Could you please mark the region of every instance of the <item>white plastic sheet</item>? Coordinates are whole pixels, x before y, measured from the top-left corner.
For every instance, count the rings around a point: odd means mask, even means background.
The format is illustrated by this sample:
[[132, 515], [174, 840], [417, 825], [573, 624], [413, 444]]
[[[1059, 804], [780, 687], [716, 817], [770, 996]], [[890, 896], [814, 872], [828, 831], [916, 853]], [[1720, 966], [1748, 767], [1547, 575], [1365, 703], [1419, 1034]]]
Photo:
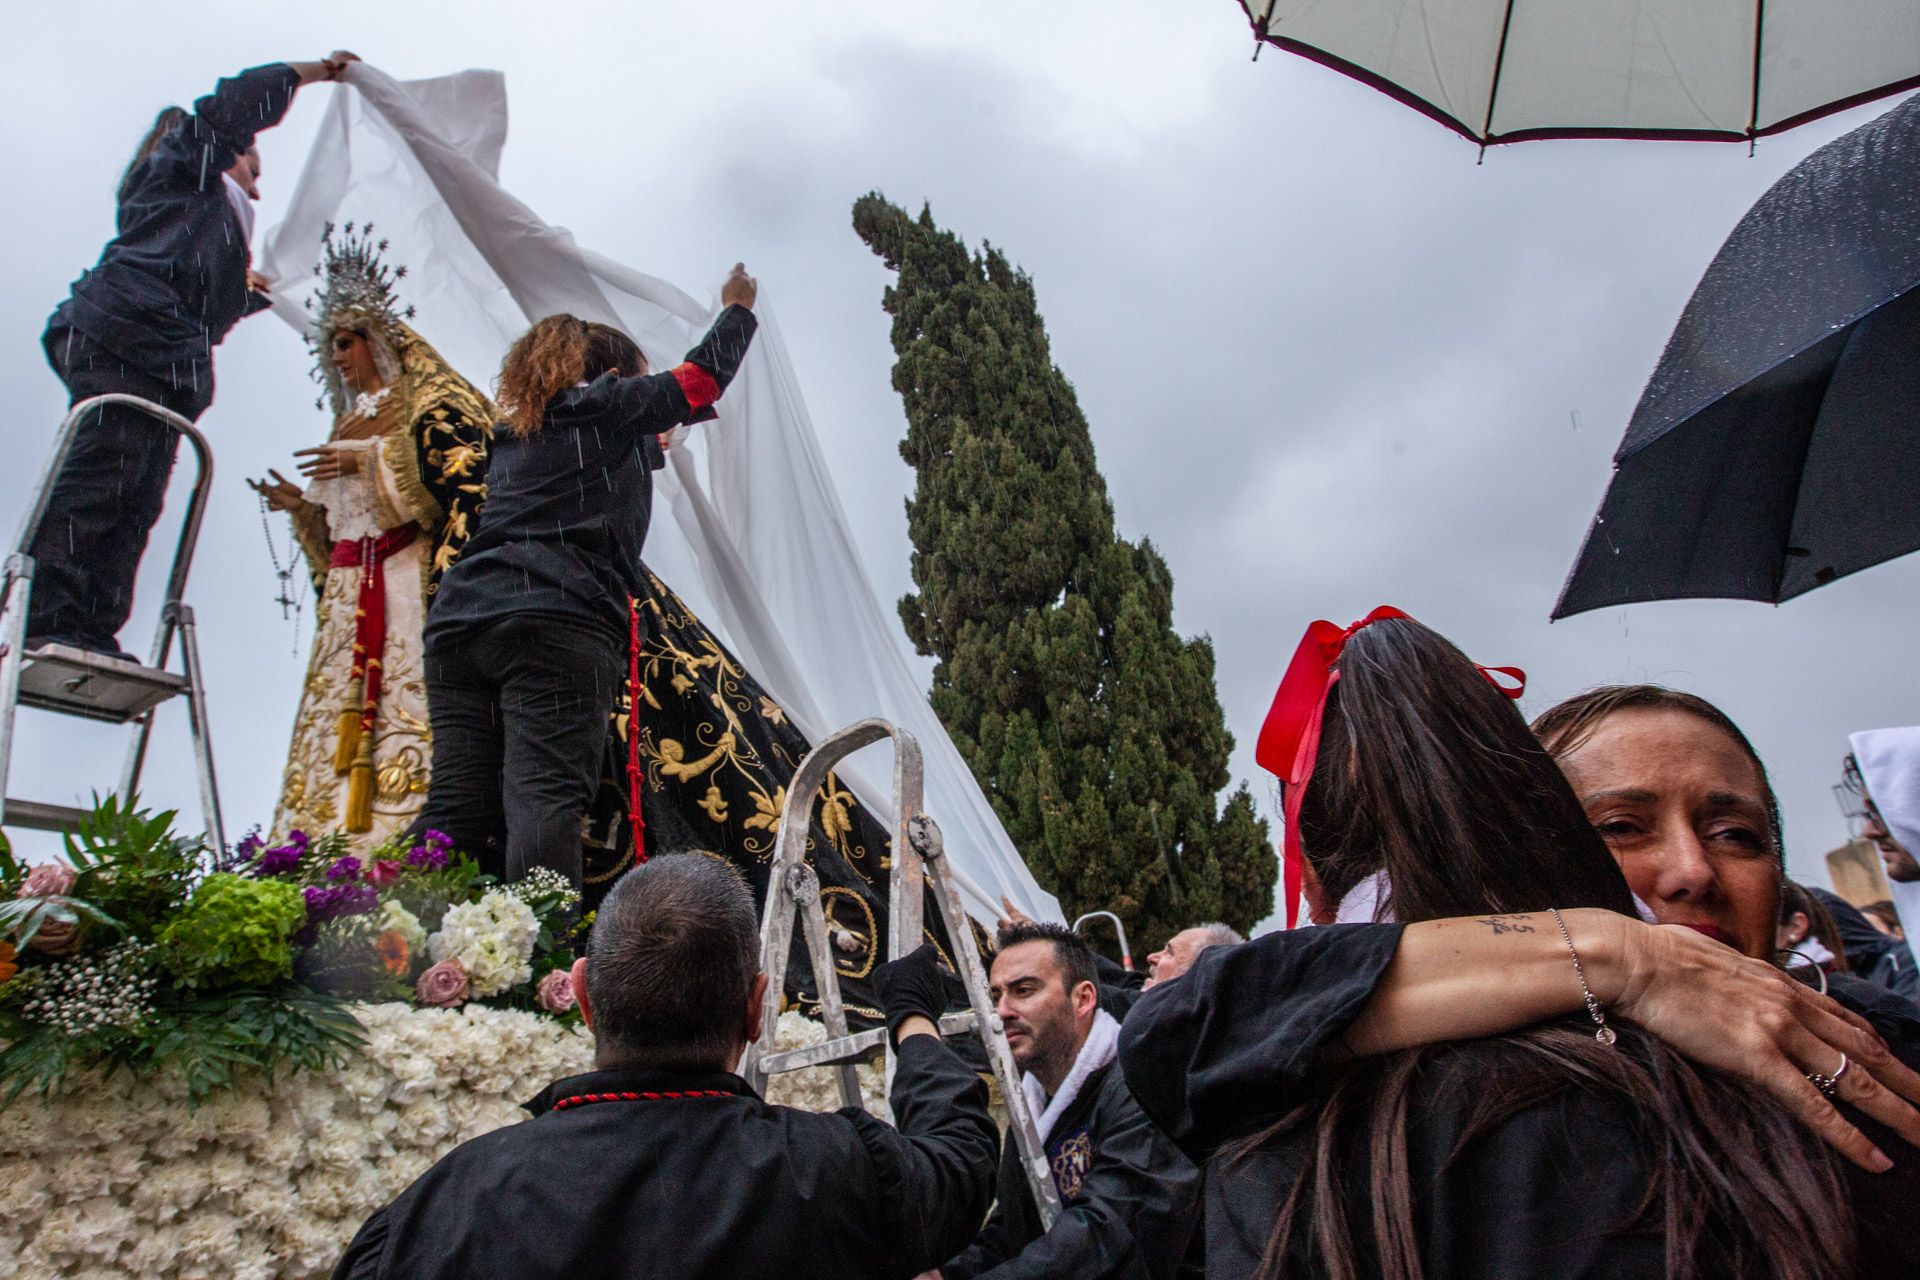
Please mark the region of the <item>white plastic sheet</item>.
[[[762, 299], [758, 335], [714, 422], [682, 431], [657, 482], [655, 516], [645, 558], [742, 660], [812, 742], [860, 718], [880, 716], [916, 735], [925, 753], [927, 807], [938, 822], [970, 912], [985, 923], [997, 919], [1001, 894], [1037, 918], [1061, 919], [1058, 903], [1036, 884], [925, 698], [907, 660], [896, 622], [881, 607], [855, 547], [775, 319]], [[302, 308], [326, 223], [369, 222], [390, 242], [388, 261], [409, 268], [399, 288], [419, 331], [467, 376], [486, 384], [511, 341], [535, 318], [561, 311], [617, 325], [633, 336], [657, 369], [679, 362], [716, 313], [673, 285], [581, 248], [498, 184], [507, 120], [504, 77], [475, 70], [404, 85], [363, 62], [350, 67], [346, 81], [358, 92], [335, 94], [282, 222], [269, 232], [257, 266], [274, 283], [276, 312], [304, 333], [308, 320]], [[877, 746], [850, 758], [839, 774], [874, 814], [891, 827], [891, 759]]]

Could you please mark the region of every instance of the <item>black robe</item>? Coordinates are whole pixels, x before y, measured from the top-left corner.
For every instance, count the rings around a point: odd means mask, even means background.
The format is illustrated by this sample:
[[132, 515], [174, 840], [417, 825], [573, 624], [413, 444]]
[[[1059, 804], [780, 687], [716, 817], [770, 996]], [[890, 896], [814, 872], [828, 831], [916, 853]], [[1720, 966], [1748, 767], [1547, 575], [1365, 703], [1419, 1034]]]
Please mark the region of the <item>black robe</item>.
[[211, 351], [240, 318], [267, 305], [265, 297], [250, 293], [245, 279], [251, 253], [238, 217], [230, 207], [222, 175], [253, 142], [257, 132], [279, 123], [300, 84], [296, 71], [283, 64], [271, 64], [220, 81], [213, 93], [198, 100], [188, 121], [160, 142], [130, 173], [117, 213], [117, 233], [93, 268], [82, 275], [48, 322], [50, 330], [67, 324], [141, 371], [193, 384], [211, 399]]
[[[362, 1227], [334, 1272], [336, 1280], [495, 1280], [784, 1277], [906, 1280], [935, 1265], [971, 1236], [989, 1202], [996, 1135], [982, 1082], [944, 1044], [922, 1035], [902, 1044], [890, 1101], [899, 1129], [857, 1110], [820, 1115], [765, 1104], [737, 1076], [717, 1071], [599, 1071], [558, 1081], [528, 1105], [537, 1118], [488, 1133], [458, 1147]], [[555, 1104], [587, 1094], [673, 1095], [563, 1105]]]
[[[1300, 1158], [1297, 1146], [1280, 1143], [1234, 1161], [1220, 1154], [1222, 1146], [1261, 1131], [1313, 1096], [1339, 1056], [1335, 1047], [1371, 998], [1399, 942], [1399, 925], [1342, 925], [1272, 934], [1241, 946], [1210, 949], [1183, 978], [1148, 991], [1124, 1023], [1119, 1060], [1142, 1106], [1208, 1172], [1205, 1218], [1208, 1275], [1244, 1277], [1257, 1271]], [[1664, 1239], [1655, 1231], [1627, 1227], [1648, 1185], [1650, 1148], [1623, 1102], [1570, 1087], [1514, 1115], [1455, 1154], [1455, 1141], [1477, 1091], [1497, 1078], [1511, 1043], [1499, 1037], [1450, 1045], [1428, 1056], [1409, 1117], [1407, 1155], [1425, 1272], [1433, 1280], [1472, 1277], [1664, 1277]], [[1920, 1154], [1870, 1119], [1841, 1107], [1897, 1164], [1878, 1176], [1841, 1164], [1859, 1224], [1859, 1274], [1878, 1277], [1920, 1275], [1920, 1251], [1910, 1246], [1910, 1212], [1920, 1201]], [[1902, 1061], [1920, 1065], [1920, 1019], [1906, 1016], [1890, 993], [1841, 977], [1832, 994], [1872, 1022]], [[1352, 1168], [1338, 1175], [1349, 1200], [1361, 1275], [1373, 1258], [1364, 1169]], [[1297, 1239], [1281, 1274], [1313, 1274]], [[1619, 1047], [1631, 1053], [1641, 1032], [1624, 1026]], [[1726, 1274], [1712, 1258], [1700, 1258], [1696, 1274]]]
[[974, 1243], [940, 1268], [943, 1280], [1017, 1280], [1024, 1277], [1118, 1278], [1160, 1280], [1189, 1273], [1182, 1268], [1199, 1209], [1200, 1173], [1148, 1119], [1133, 1098], [1118, 1067], [1111, 1064], [1088, 1076], [1079, 1094], [1058, 1118], [1044, 1144], [1064, 1209], [1051, 1231], [1042, 1234], [1037, 1210], [1019, 1162], [1017, 1145], [1009, 1135], [1004, 1145], [994, 1212]]
[[[647, 853], [706, 852], [725, 858], [742, 872], [763, 907], [786, 789], [810, 745], [779, 704], [676, 594], [643, 567], [639, 600], [643, 621], [638, 712], [630, 717], [624, 688], [615, 705], [614, 726], [584, 833], [585, 908], [592, 910], [633, 862], [627, 770], [629, 732], [638, 734]], [[890, 838], [885, 827], [832, 772], [813, 804], [805, 859], [817, 874], [835, 942], [834, 961], [850, 1020], [857, 1026], [877, 1025], [883, 1018], [870, 974], [884, 960], [889, 916]], [[802, 1012], [817, 1017], [819, 1002], [802, 933], [796, 928], [788, 973], [788, 995]], [[949, 959], [946, 933], [930, 896], [924, 908], [925, 936]], [[976, 1040], [957, 1040], [956, 1050], [971, 1058]]]

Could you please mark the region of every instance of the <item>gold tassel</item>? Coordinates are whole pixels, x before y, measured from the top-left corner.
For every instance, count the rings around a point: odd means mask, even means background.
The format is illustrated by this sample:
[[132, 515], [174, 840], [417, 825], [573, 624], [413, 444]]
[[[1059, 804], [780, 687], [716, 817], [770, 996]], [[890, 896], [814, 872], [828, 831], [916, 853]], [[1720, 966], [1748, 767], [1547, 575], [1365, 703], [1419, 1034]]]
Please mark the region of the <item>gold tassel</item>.
[[372, 735], [365, 732], [358, 734], [358, 744], [349, 775], [345, 820], [345, 829], [350, 833], [365, 833], [371, 829], [374, 782]]
[[336, 745], [333, 760], [333, 769], [336, 776], [346, 775], [355, 764], [361, 739], [361, 726], [364, 696], [364, 677], [352, 680], [350, 695], [346, 707], [336, 716]]

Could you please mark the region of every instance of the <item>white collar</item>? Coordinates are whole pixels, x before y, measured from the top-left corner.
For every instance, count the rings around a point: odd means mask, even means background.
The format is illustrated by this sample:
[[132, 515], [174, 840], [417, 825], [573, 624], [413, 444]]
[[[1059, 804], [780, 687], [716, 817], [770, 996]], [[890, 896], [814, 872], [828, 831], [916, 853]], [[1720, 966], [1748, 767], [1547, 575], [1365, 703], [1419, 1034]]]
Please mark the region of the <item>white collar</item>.
[[254, 212], [251, 201], [244, 189], [229, 174], [222, 172], [225, 196], [241, 225], [244, 238], [250, 243], [254, 226]]
[[1021, 1088], [1034, 1121], [1039, 1140], [1044, 1143], [1055, 1123], [1077, 1097], [1089, 1076], [1112, 1062], [1116, 1056], [1120, 1024], [1104, 1010], [1099, 1010], [1071, 1069], [1052, 1098], [1048, 1100], [1043, 1086], [1030, 1071], [1022, 1077]]

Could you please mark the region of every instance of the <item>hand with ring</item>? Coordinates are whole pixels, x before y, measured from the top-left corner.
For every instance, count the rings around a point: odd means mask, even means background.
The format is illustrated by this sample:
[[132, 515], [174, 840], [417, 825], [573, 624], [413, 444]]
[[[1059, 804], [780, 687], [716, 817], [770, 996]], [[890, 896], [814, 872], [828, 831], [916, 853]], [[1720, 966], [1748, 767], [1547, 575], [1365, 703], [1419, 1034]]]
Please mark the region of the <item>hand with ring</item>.
[[1839, 1082], [1847, 1073], [1852, 1064], [1850, 1057], [1843, 1051], [1838, 1065], [1832, 1073], [1809, 1072], [1805, 1073], [1808, 1080], [1830, 1099], [1836, 1097]]
[[299, 468], [309, 481], [334, 480], [358, 474], [360, 470], [360, 451], [329, 444], [295, 451], [295, 456], [306, 460], [299, 463]]
[[1752, 959], [1682, 926], [1645, 926], [1628, 920], [1624, 928], [1640, 944], [1630, 950], [1629, 974], [1611, 1007], [1694, 1061], [1752, 1081], [1800, 1117], [1821, 1139], [1862, 1169], [1879, 1172], [1892, 1168], [1892, 1160], [1834, 1105], [1841, 1100], [1882, 1124], [1908, 1142], [1920, 1146], [1920, 1075], [1900, 1061], [1867, 1020], [1763, 961]]

